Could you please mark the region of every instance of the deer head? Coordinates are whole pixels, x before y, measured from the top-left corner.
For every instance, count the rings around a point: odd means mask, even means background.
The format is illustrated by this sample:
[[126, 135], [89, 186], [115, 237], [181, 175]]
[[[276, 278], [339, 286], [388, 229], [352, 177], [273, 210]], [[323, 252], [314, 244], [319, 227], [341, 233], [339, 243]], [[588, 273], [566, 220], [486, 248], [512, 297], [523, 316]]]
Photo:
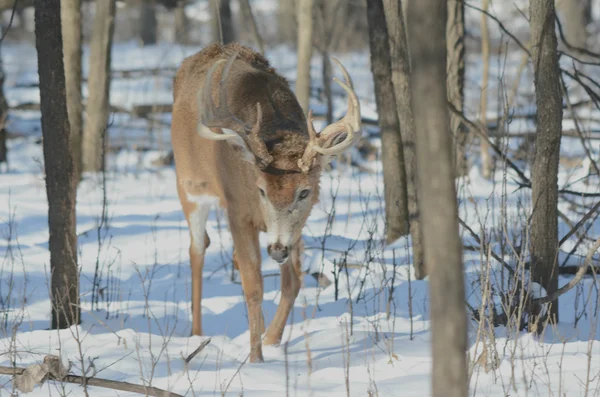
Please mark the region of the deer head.
[[[294, 246], [300, 239], [302, 229], [319, 195], [319, 181], [322, 168], [333, 156], [341, 153], [357, 143], [361, 136], [361, 126], [359, 102], [352, 86], [352, 81], [347, 71], [337, 59], [333, 60], [340, 66], [345, 78], [345, 82], [333, 78], [348, 94], [348, 111], [342, 119], [324, 128], [320, 134], [316, 132], [313, 123], [312, 110], [308, 115], [308, 120], [294, 120], [303, 126], [300, 131], [288, 131], [283, 129], [265, 134], [261, 102], [255, 103], [256, 113], [255, 122], [249, 123], [240, 119], [228, 109], [226, 82], [237, 54], [227, 59], [221, 59], [212, 64], [206, 75], [204, 86], [198, 93], [198, 134], [205, 139], [227, 141], [256, 171], [255, 190], [268, 236], [268, 252], [271, 258], [281, 264], [286, 262]], [[218, 107], [213, 100], [213, 88], [214, 72], [223, 64], [218, 89]], [[270, 98], [265, 98], [265, 104], [269, 103]], [[216, 132], [210, 129], [218, 129], [221, 133]]]

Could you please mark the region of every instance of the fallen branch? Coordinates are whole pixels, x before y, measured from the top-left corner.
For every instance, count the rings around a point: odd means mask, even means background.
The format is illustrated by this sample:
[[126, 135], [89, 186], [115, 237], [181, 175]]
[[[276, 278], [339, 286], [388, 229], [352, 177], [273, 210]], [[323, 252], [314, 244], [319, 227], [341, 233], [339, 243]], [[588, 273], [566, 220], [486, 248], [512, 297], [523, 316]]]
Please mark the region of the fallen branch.
[[583, 266], [581, 266], [571, 281], [553, 293], [544, 297], [536, 298], [531, 301], [535, 304], [545, 304], [554, 301], [567, 292], [580, 282], [587, 271], [588, 267], [591, 267], [593, 256], [600, 247], [600, 237], [595, 242], [592, 247], [589, 251], [585, 259]]
[[194, 357], [198, 354], [211, 342], [211, 338], [208, 338], [201, 343], [198, 348], [193, 351], [185, 360], [185, 364], [189, 364]]
[[[53, 369], [46, 367], [46, 363], [58, 360], [57, 356], [46, 356], [44, 359], [44, 364], [35, 364], [27, 368], [0, 366], [0, 375], [9, 375], [15, 377], [15, 383], [18, 378], [21, 384], [25, 384], [32, 388], [24, 388], [24, 392], [31, 391], [34, 385], [43, 383], [43, 381], [48, 380], [63, 382], [81, 385], [85, 382], [88, 386], [92, 386], [110, 389], [119, 391], [136, 393], [156, 397], [182, 397], [184, 396], [155, 387], [135, 384], [125, 382], [93, 377], [88, 377], [84, 378], [83, 376], [69, 374], [61, 376]], [[35, 375], [43, 375], [35, 379], [23, 379], [23, 376], [28, 376], [33, 368], [37, 371]]]

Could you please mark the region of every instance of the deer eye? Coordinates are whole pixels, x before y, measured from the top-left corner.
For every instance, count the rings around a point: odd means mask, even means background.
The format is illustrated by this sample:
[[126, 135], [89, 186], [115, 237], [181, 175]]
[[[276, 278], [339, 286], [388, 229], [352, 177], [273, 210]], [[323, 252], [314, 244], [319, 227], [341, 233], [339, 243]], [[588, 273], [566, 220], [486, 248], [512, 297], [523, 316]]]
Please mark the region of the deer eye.
[[305, 189], [301, 191], [298, 197], [300, 201], [304, 199], [309, 195], [310, 191], [309, 189]]
[[259, 187], [258, 189], [261, 196], [262, 197], [264, 198], [266, 196], [265, 191], [261, 188]]

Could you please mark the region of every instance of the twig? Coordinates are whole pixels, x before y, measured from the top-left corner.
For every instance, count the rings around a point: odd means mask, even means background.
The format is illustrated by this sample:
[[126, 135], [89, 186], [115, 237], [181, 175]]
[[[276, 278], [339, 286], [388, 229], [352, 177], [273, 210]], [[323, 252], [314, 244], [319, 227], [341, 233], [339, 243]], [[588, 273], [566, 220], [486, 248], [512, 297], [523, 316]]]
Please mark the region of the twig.
[[593, 214], [595, 212], [600, 208], [600, 201], [599, 201], [582, 217], [580, 221], [577, 222], [565, 236], [561, 239], [559, 243], [559, 248], [563, 244], [582, 226]]
[[[468, 231], [471, 236], [483, 249], [487, 251], [487, 244], [483, 243], [479, 237], [462, 219], [458, 218], [459, 223]], [[490, 249], [490, 255], [504, 266], [512, 276], [515, 272], [513, 268], [505, 262], [502, 258], [492, 251]]]
[[[92, 377], [85, 378], [88, 386], [95, 386], [115, 390], [140, 394], [157, 397], [183, 397], [182, 395], [164, 390], [156, 387], [134, 384], [126, 382]], [[48, 380], [71, 383], [81, 385], [84, 377], [77, 375], [67, 375], [63, 378], [55, 378], [52, 374], [48, 373]], [[25, 370], [25, 368], [0, 366], [0, 375], [21, 375]]]
[[594, 253], [600, 248], [600, 238], [598, 238], [592, 247], [589, 251], [585, 259], [584, 264], [580, 268], [571, 281], [553, 293], [544, 297], [533, 299], [533, 303], [540, 304], [545, 304], [551, 302], [555, 300], [578, 284], [586, 273], [588, 268], [591, 264], [593, 257]]
[[191, 360], [205, 348], [211, 341], [210, 337], [201, 343], [198, 348], [193, 351], [185, 360], [185, 364], [189, 364]]
[[524, 45], [521, 42], [518, 38], [507, 29], [499, 19], [488, 12], [480, 8], [466, 2], [465, 1], [465, 6], [473, 9], [483, 13], [496, 22], [502, 31], [504, 31], [508, 36], [512, 38], [519, 47], [531, 56], [529, 49]]

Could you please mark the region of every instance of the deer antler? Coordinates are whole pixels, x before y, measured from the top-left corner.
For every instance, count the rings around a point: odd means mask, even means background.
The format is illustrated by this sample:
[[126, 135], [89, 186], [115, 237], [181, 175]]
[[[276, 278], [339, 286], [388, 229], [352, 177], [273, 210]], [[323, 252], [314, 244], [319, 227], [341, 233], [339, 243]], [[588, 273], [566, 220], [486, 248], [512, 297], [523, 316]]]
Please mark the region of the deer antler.
[[[309, 111], [308, 118], [308, 124], [309, 142], [305, 151], [302, 157], [298, 162], [300, 169], [304, 172], [308, 172], [312, 166], [314, 160], [317, 155], [334, 155], [342, 153], [359, 141], [362, 135], [360, 111], [360, 105], [356, 94], [353, 88], [353, 82], [347, 71], [340, 61], [335, 58], [332, 58], [342, 71], [345, 81], [345, 83], [334, 77], [334, 81], [344, 89], [348, 95], [348, 109], [346, 115], [338, 121], [324, 128], [319, 135], [315, 130], [313, 123], [312, 111]], [[344, 132], [347, 134], [345, 138], [342, 142], [337, 142]]]
[[[260, 168], [264, 169], [274, 160], [269, 153], [264, 142], [259, 136], [260, 128], [262, 121], [262, 109], [260, 103], [256, 103], [257, 111], [257, 117], [254, 125], [249, 125], [238, 118], [229, 111], [227, 103], [227, 96], [226, 81], [233, 63], [237, 57], [237, 52], [227, 60], [221, 59], [215, 62], [208, 71], [206, 75], [204, 87], [197, 93], [198, 111], [198, 134], [203, 138], [211, 140], [236, 140], [239, 144], [240, 137], [248, 149], [253, 153]], [[212, 90], [213, 76], [218, 66], [225, 62], [227, 62], [222, 71], [219, 83], [218, 100], [220, 105], [216, 106], [212, 97]], [[241, 129], [244, 133], [234, 132], [227, 128], [233, 123], [237, 128]], [[214, 133], [210, 128], [221, 128], [223, 134]]]

